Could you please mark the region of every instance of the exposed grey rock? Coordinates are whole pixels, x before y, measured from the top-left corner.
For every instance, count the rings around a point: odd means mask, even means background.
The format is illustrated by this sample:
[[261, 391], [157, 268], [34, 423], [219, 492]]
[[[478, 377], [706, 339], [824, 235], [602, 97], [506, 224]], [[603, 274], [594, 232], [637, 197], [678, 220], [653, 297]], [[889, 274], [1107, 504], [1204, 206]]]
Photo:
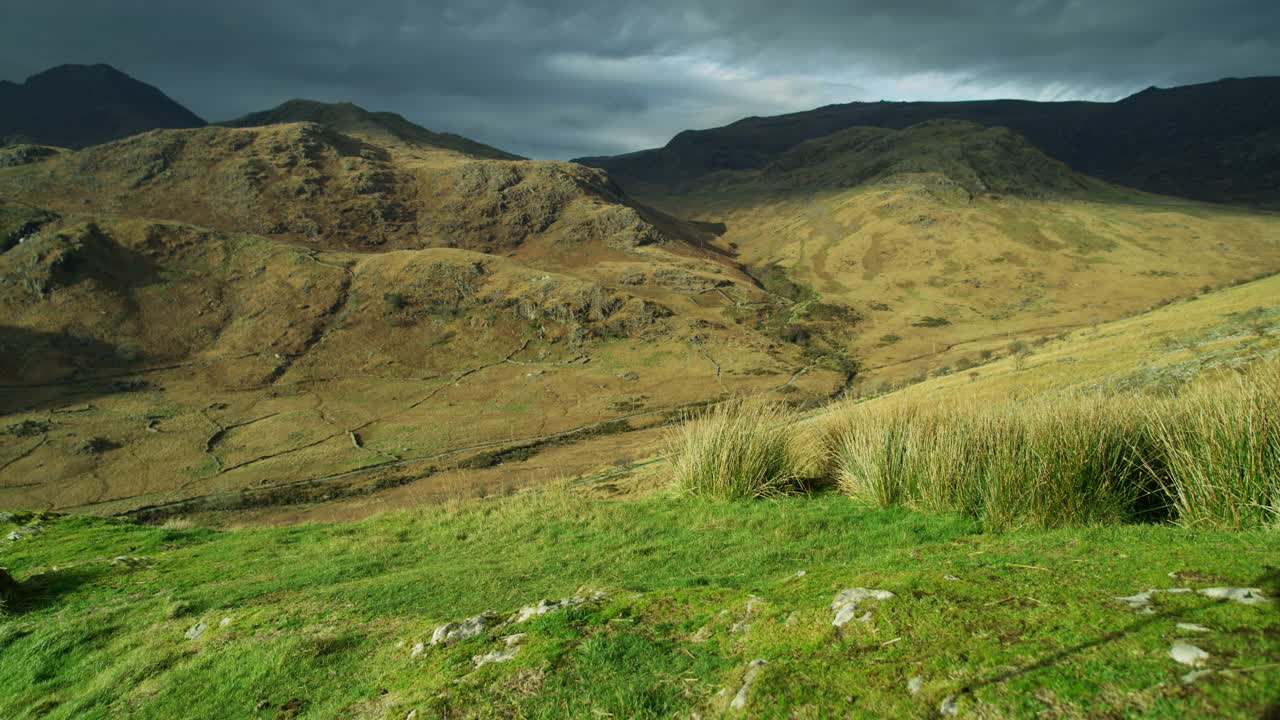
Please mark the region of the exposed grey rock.
[[918, 676], [914, 676], [908, 681], [907, 686], [908, 691], [913, 697], [919, 694], [923, 688], [924, 681], [922, 677]]
[[411, 652], [411, 657], [417, 657], [422, 654], [425, 650], [426, 645], [422, 642], [418, 642], [413, 645]]
[[954, 694], [948, 696], [939, 704], [939, 713], [944, 716], [956, 716], [959, 714], [958, 701], [958, 697]]
[[1229, 600], [1249, 605], [1269, 604], [1271, 600], [1259, 588], [1225, 587], [1212, 587], [1198, 590], [1198, 593], [1211, 598]]
[[755, 607], [758, 603], [763, 602], [763, 598], [752, 595], [748, 599], [743, 620], [731, 626], [730, 632], [734, 634], [746, 631], [750, 627], [754, 612]]
[[1215, 674], [1216, 671], [1212, 670], [1196, 670], [1184, 674], [1181, 679], [1183, 684], [1190, 685], [1202, 678]]
[[1149, 589], [1130, 596], [1114, 598], [1145, 614], [1153, 614], [1151, 607], [1153, 596], [1158, 593], [1173, 594], [1196, 593], [1215, 599], [1224, 599], [1251, 605], [1267, 604], [1272, 601], [1259, 588], [1227, 587], [1212, 587], [1195, 590], [1188, 588]]
[[225, 627], [229, 625], [233, 622], [233, 617], [224, 617], [219, 623], [219, 627]]
[[497, 616], [491, 612], [487, 612], [458, 622], [447, 623], [436, 628], [430, 641], [431, 645], [443, 644], [448, 645], [480, 635], [490, 626], [495, 623]]
[[597, 591], [585, 596], [574, 596], [556, 600], [550, 599], [544, 599], [533, 605], [520, 608], [512, 618], [512, 623], [521, 623], [535, 617], [539, 617], [553, 611], [578, 606], [605, 598], [605, 594]]
[[7, 536], [8, 541], [16, 541], [21, 540], [26, 537], [32, 536], [38, 534], [44, 530], [37, 524], [28, 524], [20, 527], [10, 532]]
[[204, 634], [207, 629], [207, 624], [201, 621], [192, 626], [185, 634], [186, 639], [191, 640], [197, 640]]
[[1202, 625], [1194, 623], [1177, 623], [1177, 629], [1189, 632], [1207, 633], [1212, 631], [1210, 629]]
[[861, 622], [868, 622], [871, 618], [871, 611], [865, 611], [859, 616], [860, 608], [859, 604], [869, 599], [881, 601], [895, 597], [894, 593], [884, 590], [871, 589], [858, 587], [846, 589], [837, 594], [830, 607], [836, 613], [832, 623], [834, 627], [841, 627], [856, 617]]
[[523, 633], [512, 635], [502, 638], [505, 647], [472, 657], [475, 668], [483, 667], [483, 665], [511, 660], [518, 654], [520, 644], [527, 636]]
[[961, 579], [957, 576], [949, 574], [944, 575], [944, 580], [951, 581], [958, 581]]
[[1176, 662], [1193, 667], [1199, 667], [1210, 657], [1209, 653], [1198, 647], [1181, 640], [1173, 643], [1169, 651], [1170, 657]]
[[763, 659], [752, 660], [742, 678], [742, 684], [730, 703], [729, 708], [735, 710], [744, 710], [748, 703], [750, 691], [757, 679], [763, 666], [767, 664], [767, 661]]

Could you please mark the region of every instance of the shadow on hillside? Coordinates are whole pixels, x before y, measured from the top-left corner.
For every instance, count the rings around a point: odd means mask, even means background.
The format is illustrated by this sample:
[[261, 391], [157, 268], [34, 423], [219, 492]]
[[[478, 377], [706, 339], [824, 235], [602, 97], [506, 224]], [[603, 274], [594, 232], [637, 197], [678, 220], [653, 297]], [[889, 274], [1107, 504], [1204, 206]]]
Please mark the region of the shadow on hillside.
[[[983, 687], [995, 685], [1067, 662], [1088, 651], [1122, 639], [1150, 625], [1166, 625], [1171, 629], [1179, 622], [1192, 622], [1199, 611], [1216, 604], [1229, 601], [1206, 598], [1193, 607], [1161, 611], [1146, 615], [1139, 615], [1138, 619], [1121, 629], [1106, 633], [1089, 640], [1049, 654], [1038, 660], [979, 679], [958, 689], [956, 696], [971, 694]], [[1267, 566], [1260, 576], [1251, 581], [1251, 586], [1259, 588], [1270, 597], [1275, 597], [1280, 587], [1280, 568]], [[1280, 720], [1280, 704], [1273, 703], [1266, 708], [1260, 718]], [[1182, 666], [1183, 671], [1191, 671], [1189, 667]], [[1228, 668], [1209, 668], [1227, 670]]]
[[131, 382], [123, 379], [140, 360], [137, 356], [99, 339], [64, 333], [49, 332], [17, 327], [0, 325], [0, 415], [40, 409], [66, 402], [69, 398], [112, 393], [137, 388], [137, 381]]
[[5, 610], [8, 614], [17, 615], [40, 610], [54, 605], [73, 595], [82, 587], [98, 579], [110, 571], [106, 564], [96, 563], [70, 567], [66, 567], [35, 575], [20, 581], [16, 591], [5, 597]]

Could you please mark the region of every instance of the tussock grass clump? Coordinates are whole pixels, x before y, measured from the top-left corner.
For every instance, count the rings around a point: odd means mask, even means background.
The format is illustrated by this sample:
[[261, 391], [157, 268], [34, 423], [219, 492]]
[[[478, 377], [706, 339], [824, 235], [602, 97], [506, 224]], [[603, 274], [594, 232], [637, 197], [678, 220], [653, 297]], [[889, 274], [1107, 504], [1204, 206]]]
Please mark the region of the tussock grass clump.
[[952, 404], [922, 406], [890, 401], [852, 406], [839, 411], [822, 430], [831, 473], [846, 494], [875, 506], [899, 505], [936, 511], [959, 511], [979, 518], [992, 530], [1020, 526], [1050, 527], [1099, 524], [1148, 519], [1170, 519], [1182, 524], [1238, 528], [1280, 525], [1280, 362], [1268, 361], [1247, 373], [1198, 384], [1175, 396], [1158, 398], [1137, 395], [1052, 397], [998, 405]]
[[1190, 388], [1179, 398], [1166, 402], [1175, 412], [1153, 413], [1151, 419], [1168, 478], [1167, 491], [1180, 523], [1235, 528], [1280, 524], [1280, 362], [1270, 361], [1248, 374]]
[[906, 405], [855, 408], [840, 420], [840, 428], [827, 434], [834, 474], [841, 488], [852, 497], [879, 506], [900, 505], [936, 511], [960, 511], [981, 518], [986, 526], [997, 528], [1025, 525], [1048, 527], [1118, 522], [1136, 514], [1146, 489], [1142, 476], [1150, 462], [1151, 448], [1127, 410], [1100, 400], [1075, 399], [1031, 405], [994, 407], [956, 405], [919, 408]]
[[683, 493], [725, 499], [744, 499], [776, 496], [795, 489], [799, 486], [807, 461], [802, 442], [793, 428], [795, 418], [779, 405], [756, 401], [734, 400], [691, 416], [668, 437], [668, 452], [670, 456], [675, 487]]

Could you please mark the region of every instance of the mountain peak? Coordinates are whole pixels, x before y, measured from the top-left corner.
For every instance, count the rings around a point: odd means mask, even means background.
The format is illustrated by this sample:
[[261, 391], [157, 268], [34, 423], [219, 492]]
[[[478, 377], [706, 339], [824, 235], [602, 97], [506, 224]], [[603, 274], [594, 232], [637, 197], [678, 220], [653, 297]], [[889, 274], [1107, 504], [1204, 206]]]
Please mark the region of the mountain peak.
[[313, 122], [345, 134], [363, 136], [382, 141], [391, 140], [414, 145], [422, 145], [450, 150], [475, 157], [494, 159], [523, 159], [521, 157], [452, 133], [438, 133], [414, 124], [398, 114], [387, 112], [371, 112], [351, 102], [325, 102], [307, 99], [294, 98], [268, 110], [253, 113], [218, 124], [230, 127], [255, 127], [282, 123]]
[[28, 142], [77, 148], [106, 142], [153, 129], [199, 127], [205, 124], [203, 120], [156, 88], [133, 78], [112, 66], [104, 64], [84, 65], [67, 64], [54, 67], [30, 77], [22, 84], [0, 82], [0, 138], [19, 138]]

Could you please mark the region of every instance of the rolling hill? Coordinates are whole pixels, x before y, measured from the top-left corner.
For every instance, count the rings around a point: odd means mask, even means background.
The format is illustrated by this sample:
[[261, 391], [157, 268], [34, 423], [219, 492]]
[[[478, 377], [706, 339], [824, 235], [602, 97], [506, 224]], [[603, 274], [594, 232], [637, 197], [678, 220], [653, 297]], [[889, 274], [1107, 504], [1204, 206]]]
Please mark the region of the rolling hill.
[[[4, 386], [0, 388], [0, 426], [46, 428], [35, 435], [5, 434], [0, 505], [115, 513], [167, 507], [264, 506], [388, 490], [439, 498], [549, 481], [562, 472], [622, 462], [684, 409], [733, 393], [791, 392], [814, 400], [830, 395], [847, 379], [838, 365], [770, 334], [760, 320], [739, 324], [725, 318], [725, 308], [748, 307], [761, 312], [783, 304], [710, 243], [716, 228], [680, 220], [637, 204], [618, 190], [602, 171], [567, 163], [484, 159], [431, 145], [349, 135], [311, 122], [254, 127], [159, 130], [0, 171], [6, 239], [0, 262]], [[560, 453], [558, 462], [523, 475], [500, 466], [547, 451]]]
[[[1183, 201], [1127, 190], [1078, 173], [1042, 153], [1012, 131], [956, 121], [933, 121], [903, 129], [851, 128], [795, 145], [761, 169], [714, 172], [667, 190], [650, 189], [645, 200], [676, 215], [723, 223], [728, 230], [716, 241], [749, 266], [785, 276], [801, 289], [795, 297], [842, 308], [865, 318], [843, 349], [890, 383], [955, 363], [963, 356], [1003, 346], [1018, 337], [1030, 339], [1115, 319], [1177, 296], [1280, 269], [1280, 218], [1274, 214]], [[808, 307], [802, 302], [792, 309], [792, 323], [804, 325]]]

